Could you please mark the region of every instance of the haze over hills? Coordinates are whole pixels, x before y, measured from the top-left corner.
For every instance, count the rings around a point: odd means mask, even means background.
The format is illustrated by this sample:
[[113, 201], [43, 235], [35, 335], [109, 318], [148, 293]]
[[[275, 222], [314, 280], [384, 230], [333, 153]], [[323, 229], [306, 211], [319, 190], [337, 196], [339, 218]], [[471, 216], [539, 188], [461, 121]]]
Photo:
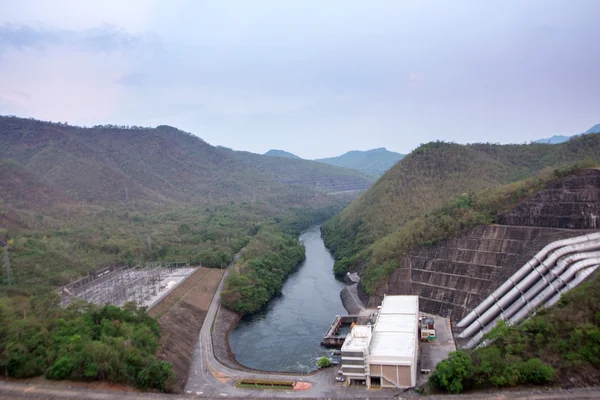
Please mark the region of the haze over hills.
[[60, 189], [66, 196], [76, 200], [97, 203], [138, 199], [166, 202], [242, 201], [279, 195], [287, 191], [299, 191], [295, 186], [305, 186], [300, 192], [312, 191], [324, 194], [332, 192], [367, 189], [371, 182], [371, 178], [359, 172], [337, 167], [325, 166], [316, 162], [268, 157], [212, 146], [195, 136], [168, 126], [124, 129], [111, 125], [83, 128], [14, 117], [0, 117], [0, 158], [13, 160], [38, 176], [44, 184]]
[[[358, 170], [371, 176], [378, 177], [380, 176], [397, 162], [402, 159], [405, 155], [387, 150], [385, 147], [364, 151], [350, 151], [339, 156], [335, 157], [316, 159], [314, 161], [321, 163]], [[301, 158], [287, 151], [271, 149], [263, 155], [287, 158], [299, 159]]]
[[549, 138], [545, 138], [541, 139], [535, 141], [535, 143], [541, 143], [554, 144], [561, 143], [565, 142], [574, 137], [581, 135], [596, 133], [600, 133], [600, 124], [597, 124], [592, 127], [583, 133], [571, 136], [555, 135]]
[[281, 157], [286, 158], [297, 159], [301, 159], [300, 157], [287, 151], [275, 149], [272, 149], [263, 154], [266, 156]]
[[387, 150], [385, 147], [364, 151], [350, 151], [340, 156], [336, 157], [317, 159], [315, 161], [348, 168], [356, 169], [375, 176], [379, 176], [381, 175], [404, 157], [405, 155]]

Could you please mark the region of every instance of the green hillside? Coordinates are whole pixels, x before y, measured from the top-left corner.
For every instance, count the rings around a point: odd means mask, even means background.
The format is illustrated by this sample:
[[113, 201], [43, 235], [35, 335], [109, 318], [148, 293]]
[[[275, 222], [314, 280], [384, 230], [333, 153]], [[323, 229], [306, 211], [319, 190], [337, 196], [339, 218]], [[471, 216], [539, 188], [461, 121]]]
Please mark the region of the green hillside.
[[331, 193], [346, 191], [353, 191], [366, 189], [371, 185], [373, 178], [359, 171], [320, 163], [307, 160], [265, 156], [247, 152], [230, 150], [229, 155], [240, 162], [251, 166], [263, 176], [269, 177], [276, 182], [283, 185], [299, 186], [322, 190]]
[[[94, 270], [110, 265], [142, 265], [147, 262], [188, 260], [191, 264], [214, 268], [224, 268], [242, 248], [246, 248], [238, 273], [232, 274], [227, 283], [226, 305], [243, 313], [256, 311], [280, 291], [286, 276], [303, 257], [304, 249], [296, 237], [300, 231], [339, 212], [355, 194], [330, 194], [334, 192], [357, 192], [369, 186], [372, 180], [360, 172], [307, 161], [264, 156], [214, 147], [192, 135], [167, 126], [149, 128], [104, 126], [84, 128], [11, 117], [0, 117], [0, 262], [9, 264], [13, 272], [13, 280], [0, 275], [0, 374], [18, 378], [36, 376], [46, 371], [46, 377], [54, 379], [108, 380], [167, 390], [174, 381], [169, 364], [154, 358], [159, 332], [149, 332], [147, 327], [156, 322], [127, 305], [123, 313], [117, 308], [78, 306], [63, 313], [57, 303], [56, 289]], [[95, 357], [107, 353], [118, 366], [107, 373], [104, 368], [96, 368]], [[130, 351], [122, 351], [121, 341], [144, 339], [150, 346], [132, 344]], [[89, 332], [96, 330], [101, 318], [103, 326], [100, 339]], [[107, 323], [122, 327], [118, 332], [104, 327]], [[80, 336], [76, 343], [70, 340]]]
[[389, 151], [385, 148], [378, 148], [366, 151], [351, 151], [337, 157], [317, 159], [315, 161], [332, 165], [355, 169], [371, 175], [377, 177], [381, 175], [404, 157], [404, 155], [399, 153]]
[[[361, 191], [369, 187], [371, 179], [362, 174], [303, 160], [292, 160], [255, 155], [214, 147], [193, 135], [168, 126], [153, 128], [105, 126], [86, 128], [13, 117], [0, 117], [0, 158], [16, 161], [38, 176], [42, 182], [60, 190], [74, 200], [100, 204], [139, 199], [161, 202], [194, 203], [209, 203], [227, 201], [238, 202], [278, 196], [283, 193], [334, 192], [340, 187]], [[301, 189], [293, 186], [306, 186]]]
[[235, 253], [264, 229], [276, 235], [284, 232], [295, 234], [315, 221], [327, 219], [349, 202], [349, 197], [327, 194], [348, 189], [363, 189], [370, 184], [369, 178], [358, 172], [308, 161], [268, 157], [211, 146], [194, 136], [166, 126], [155, 128], [122, 128], [111, 126], [84, 128], [11, 117], [0, 117], [0, 172], [0, 240], [12, 242], [8, 249], [17, 285], [8, 288], [0, 277], [0, 292], [33, 294], [65, 284], [89, 271], [108, 265], [179, 259], [214, 267], [227, 265]]
[[375, 260], [371, 260], [369, 255], [373, 248], [381, 247], [386, 248], [386, 258], [392, 258], [395, 250], [399, 255], [403, 249], [393, 249], [388, 245], [381, 245], [387, 236], [402, 230], [408, 222], [433, 211], [459, 195], [512, 182], [532, 176], [549, 167], [554, 168], [562, 167], [585, 160], [595, 162], [600, 161], [600, 135], [586, 135], [561, 144], [498, 145], [484, 144], [461, 145], [441, 142], [432, 142], [419, 147], [382, 176], [373, 186], [323, 227], [326, 244], [333, 250], [336, 260], [336, 272], [341, 274], [348, 270], [374, 267]]

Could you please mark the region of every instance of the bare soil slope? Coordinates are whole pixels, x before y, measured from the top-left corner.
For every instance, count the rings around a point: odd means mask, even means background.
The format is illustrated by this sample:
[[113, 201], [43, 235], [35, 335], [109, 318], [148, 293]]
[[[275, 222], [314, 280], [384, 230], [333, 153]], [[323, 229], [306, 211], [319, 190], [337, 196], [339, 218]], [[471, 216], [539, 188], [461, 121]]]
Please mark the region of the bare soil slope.
[[175, 388], [182, 390], [187, 380], [189, 368], [194, 347], [196, 343], [208, 309], [223, 275], [223, 270], [200, 267], [197, 271], [149, 311], [150, 315], [158, 318], [161, 331], [161, 339], [158, 356], [162, 359], [170, 362], [177, 375], [179, 385]]

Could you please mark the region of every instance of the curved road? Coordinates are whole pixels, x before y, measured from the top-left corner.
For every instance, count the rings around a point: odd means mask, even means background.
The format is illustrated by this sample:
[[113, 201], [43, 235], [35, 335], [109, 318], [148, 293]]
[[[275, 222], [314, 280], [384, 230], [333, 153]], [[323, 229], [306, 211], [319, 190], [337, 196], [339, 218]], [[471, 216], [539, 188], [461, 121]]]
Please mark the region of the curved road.
[[[199, 339], [195, 347], [192, 361], [185, 390], [186, 393], [195, 396], [228, 397], [271, 397], [275, 394], [279, 397], [296, 397], [341, 398], [348, 397], [352, 398], [363, 397], [389, 397], [397, 392], [384, 390], [372, 391], [357, 387], [346, 388], [334, 381], [335, 370], [331, 368], [311, 375], [280, 375], [272, 373], [256, 373], [232, 369], [220, 363], [215, 357], [213, 351], [211, 329], [218, 310], [220, 306], [220, 294], [232, 263], [225, 273], [215, 293], [199, 335]], [[311, 389], [300, 391], [272, 390], [242, 389], [235, 387], [234, 383], [241, 378], [256, 378], [304, 381], [312, 385]]]
[[[214, 356], [211, 335], [211, 327], [220, 304], [220, 294], [228, 271], [226, 271], [217, 289], [200, 332], [199, 339], [195, 348], [186, 389], [186, 396], [146, 393], [132, 393], [84, 389], [72, 387], [65, 381], [63, 385], [34, 385], [12, 381], [0, 381], [0, 400], [25, 399], [83, 399], [106, 400], [146, 400], [151, 399], [182, 400], [199, 397], [215, 399], [231, 398], [248, 400], [257, 398], [296, 398], [300, 399], [317, 398], [388, 398], [393, 397], [402, 398], [401, 391], [385, 390], [372, 390], [356, 387], [346, 388], [332, 380], [336, 370], [330, 369], [309, 376], [303, 375], [285, 375], [252, 373], [231, 369], [221, 364]], [[521, 391], [508, 391], [455, 395], [428, 396], [428, 398], [440, 400], [466, 399], [521, 399], [525, 400], [560, 399], [578, 400], [600, 398], [600, 390], [596, 388], [569, 390], [552, 390], [536, 389]], [[305, 381], [312, 384], [312, 388], [304, 391], [240, 389], [234, 386], [235, 381], [242, 378], [262, 378]], [[407, 396], [413, 398], [414, 394]], [[228, 268], [232, 268], [233, 262]]]

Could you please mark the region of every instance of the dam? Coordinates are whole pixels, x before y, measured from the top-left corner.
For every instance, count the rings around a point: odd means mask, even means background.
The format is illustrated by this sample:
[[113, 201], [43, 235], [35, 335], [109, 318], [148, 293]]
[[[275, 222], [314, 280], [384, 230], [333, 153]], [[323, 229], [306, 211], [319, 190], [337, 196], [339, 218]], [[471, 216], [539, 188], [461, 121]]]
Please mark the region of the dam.
[[482, 225], [466, 230], [453, 238], [439, 242], [432, 246], [415, 249], [399, 260], [400, 267], [391, 275], [390, 281], [367, 300], [369, 308], [378, 305], [384, 294], [415, 294], [420, 296], [421, 311], [451, 318], [453, 329], [457, 335], [461, 330], [456, 327], [456, 323], [469, 313], [549, 243], [598, 231], [598, 216], [600, 212], [600, 170], [589, 169], [555, 181], [528, 200], [505, 212], [499, 214], [497, 224]]

